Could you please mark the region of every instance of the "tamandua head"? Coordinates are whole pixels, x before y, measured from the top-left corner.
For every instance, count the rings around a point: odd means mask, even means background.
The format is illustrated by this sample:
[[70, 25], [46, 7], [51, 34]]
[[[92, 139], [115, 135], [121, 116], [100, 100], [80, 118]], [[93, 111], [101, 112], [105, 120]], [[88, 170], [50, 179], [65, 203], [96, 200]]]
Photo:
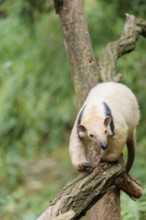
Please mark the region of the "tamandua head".
[[88, 123], [81, 124], [78, 126], [79, 136], [84, 139], [89, 139], [95, 142], [96, 143], [104, 150], [108, 147], [107, 141], [107, 137], [108, 135], [112, 135], [110, 127], [111, 119], [111, 117], [106, 117], [106, 118], [90, 125], [88, 125]]

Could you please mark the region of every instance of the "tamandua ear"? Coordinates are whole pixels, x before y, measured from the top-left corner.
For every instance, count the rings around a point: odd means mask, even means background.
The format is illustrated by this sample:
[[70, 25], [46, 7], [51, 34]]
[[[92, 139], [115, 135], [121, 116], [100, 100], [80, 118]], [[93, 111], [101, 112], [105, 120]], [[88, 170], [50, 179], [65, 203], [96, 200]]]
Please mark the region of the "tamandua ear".
[[86, 127], [80, 124], [79, 126], [78, 124], [78, 134], [81, 139], [85, 137], [87, 135], [87, 131]]
[[114, 134], [111, 128], [111, 121], [112, 121], [110, 116], [109, 116], [105, 118], [104, 123], [105, 127], [107, 127], [107, 131], [109, 131], [107, 133], [111, 136], [115, 135]]
[[86, 127], [80, 124], [78, 126], [79, 133], [80, 132], [86, 133], [87, 131]]
[[111, 121], [111, 116], [110, 118], [109, 116], [105, 118], [104, 123], [104, 124], [106, 127], [110, 125]]

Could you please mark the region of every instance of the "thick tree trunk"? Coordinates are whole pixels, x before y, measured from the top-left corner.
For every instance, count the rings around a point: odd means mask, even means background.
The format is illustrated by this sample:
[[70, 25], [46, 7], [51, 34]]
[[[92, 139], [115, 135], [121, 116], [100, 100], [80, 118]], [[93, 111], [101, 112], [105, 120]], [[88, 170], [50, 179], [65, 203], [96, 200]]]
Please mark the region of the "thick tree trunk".
[[60, 17], [64, 38], [64, 42], [66, 50], [68, 56], [68, 60], [70, 64], [72, 72], [72, 76], [75, 90], [78, 104], [78, 107], [80, 107], [87, 95], [91, 88], [96, 85], [98, 81], [98, 77], [97, 70], [98, 70], [96, 61], [91, 44], [89, 33], [86, 20], [83, 9], [83, 1], [81, 0], [64, 0], [64, 6], [63, 6], [61, 11], [60, 12]]
[[[72, 76], [79, 108], [82, 104], [91, 88], [96, 85], [98, 81], [119, 81], [121, 76], [115, 72], [115, 67], [117, 59], [126, 53], [132, 51], [135, 47], [136, 42], [140, 34], [146, 37], [146, 22], [131, 16], [127, 15], [127, 21], [125, 25], [124, 30], [119, 40], [109, 44], [103, 51], [99, 60], [99, 66], [97, 69], [96, 59], [95, 59], [91, 44], [85, 16], [83, 10], [83, 0], [54, 0], [55, 2], [56, 11], [60, 16], [61, 24], [63, 32], [65, 46], [72, 71]], [[75, 180], [62, 189], [62, 190], [55, 198], [48, 208], [37, 220], [45, 220], [78, 219], [97, 201], [98, 201], [92, 210], [92, 220], [112, 220], [110, 219], [121, 220], [120, 211], [120, 192], [119, 188], [124, 190], [130, 196], [134, 198], [139, 198], [142, 194], [141, 186], [134, 180], [125, 173], [124, 176], [121, 164], [119, 165], [105, 165], [105, 169], [100, 166], [92, 172], [82, 174]], [[98, 164], [99, 158], [98, 152], [93, 151], [94, 163], [96, 165]], [[118, 188], [114, 188], [116, 184]]]
[[[108, 193], [104, 195], [104, 197], [100, 200], [92, 207], [90, 215], [90, 219], [93, 220], [99, 220], [104, 219], [109, 220], [113, 219], [114, 220], [119, 220], [121, 219], [120, 210], [120, 191], [119, 189], [114, 189], [112, 192], [108, 192]], [[102, 208], [102, 207], [106, 207], [107, 208]], [[109, 211], [110, 209], [110, 213], [109, 215]], [[116, 207], [115, 205], [116, 203]]]

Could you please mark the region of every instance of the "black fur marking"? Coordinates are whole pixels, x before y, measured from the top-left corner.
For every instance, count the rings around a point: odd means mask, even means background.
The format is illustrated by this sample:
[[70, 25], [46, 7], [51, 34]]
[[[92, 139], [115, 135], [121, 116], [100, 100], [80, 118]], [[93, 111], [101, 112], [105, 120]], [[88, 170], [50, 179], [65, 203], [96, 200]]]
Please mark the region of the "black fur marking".
[[79, 131], [78, 127], [81, 123], [83, 117], [83, 113], [86, 106], [84, 106], [80, 113], [78, 117], [77, 124], [77, 133], [78, 137], [82, 142], [83, 140], [83, 138], [79, 135]]
[[112, 136], [114, 136], [115, 132], [113, 131], [115, 130], [113, 118], [110, 107], [109, 106], [106, 102], [103, 102], [105, 109], [105, 113], [107, 117], [108, 115], [111, 119], [110, 127], [113, 134]]

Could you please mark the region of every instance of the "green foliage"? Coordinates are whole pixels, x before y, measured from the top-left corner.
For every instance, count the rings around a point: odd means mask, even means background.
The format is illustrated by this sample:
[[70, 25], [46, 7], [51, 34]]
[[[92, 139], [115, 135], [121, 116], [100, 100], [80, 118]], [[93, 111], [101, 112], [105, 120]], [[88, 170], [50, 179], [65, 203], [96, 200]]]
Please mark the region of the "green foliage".
[[[53, 148], [59, 144], [65, 137], [64, 131], [70, 126], [70, 118], [72, 114], [73, 98], [71, 98], [72, 92], [72, 86], [68, 68], [64, 51], [63, 42], [62, 38], [57, 36], [56, 33], [59, 29], [59, 22], [52, 13], [49, 17], [50, 23], [48, 26], [48, 16], [42, 16], [41, 20], [35, 29], [35, 33], [32, 35], [27, 31], [23, 25], [20, 26], [18, 19], [12, 17], [0, 22], [0, 28], [4, 30], [1, 33], [1, 47], [0, 54], [1, 58], [0, 77], [0, 94], [1, 92], [0, 103], [1, 107], [0, 112], [0, 121], [2, 125], [0, 129], [0, 137], [1, 143], [7, 147], [20, 145], [24, 151], [31, 146], [42, 147], [40, 146], [49, 144], [48, 148]], [[5, 26], [9, 27], [9, 29], [3, 27]]]
[[[135, 202], [135, 201], [128, 199], [127, 195], [126, 196], [123, 192], [121, 197], [122, 205], [121, 209], [122, 211], [122, 219], [127, 220], [145, 220], [146, 218], [146, 214], [145, 210], [146, 204], [146, 186], [144, 190], [144, 194], [143, 196], [140, 200]], [[128, 203], [127, 201], [128, 200]]]
[[72, 167], [68, 173], [68, 168], [70, 164], [69, 158], [65, 160], [67, 156], [67, 148], [62, 151], [62, 149], [57, 150], [49, 157], [45, 155], [38, 157], [29, 158], [19, 157], [15, 155], [12, 157], [9, 155], [4, 157], [0, 162], [0, 183], [2, 187], [0, 189], [0, 219], [5, 220], [15, 220], [20, 219], [29, 220], [36, 219], [41, 213], [44, 210], [48, 207], [48, 205], [56, 191], [61, 187], [66, 184], [68, 180], [71, 180], [73, 174]]
[[120, 1], [113, 0], [112, 2], [107, 0], [102, 0], [104, 1], [101, 1], [105, 8], [106, 7], [108, 6], [106, 5], [110, 5], [111, 8], [113, 8], [116, 15], [116, 16], [124, 18], [125, 14], [125, 13], [134, 14], [137, 16], [145, 16], [146, 12], [146, 4], [144, 0], [128, 0], [130, 1], [122, 0], [118, 0]]
[[[0, 17], [0, 95], [0, 142], [1, 146], [0, 151], [0, 179], [1, 187], [0, 192], [1, 196], [0, 201], [0, 219], [4, 220], [19, 219], [31, 220], [36, 218], [48, 205], [48, 199], [51, 199], [54, 193], [74, 176], [73, 169], [71, 166], [67, 148], [70, 131], [76, 115], [73, 86], [71, 80], [70, 71], [64, 49], [62, 34], [60, 28], [60, 22], [55, 12], [51, 1], [40, 0], [38, 1], [30, 0], [12, 1], [6, 0], [1, 4]], [[85, 9], [94, 50], [97, 57], [106, 44], [117, 39], [120, 35], [124, 22], [124, 16], [125, 12], [134, 13], [139, 16], [145, 16], [146, 4], [144, 1], [136, 0], [127, 2], [123, 0], [118, 1], [114, 0], [110, 2], [106, 0], [102, 1], [93, 1], [85, 0]], [[135, 52], [121, 58], [118, 62], [117, 67], [117, 71], [123, 73], [123, 82], [133, 89], [139, 100], [141, 112], [141, 120], [137, 134], [138, 140], [137, 157], [132, 171], [133, 175], [138, 178], [144, 185], [146, 181], [145, 170], [140, 168], [145, 166], [145, 140], [146, 119], [145, 114], [146, 110], [145, 93], [146, 85], [145, 80], [146, 76], [145, 67], [145, 62], [146, 56], [144, 52], [146, 48], [146, 44], [144, 39], [140, 39]], [[142, 220], [146, 219], [145, 204], [146, 198], [145, 193], [143, 197], [139, 202], [133, 202], [129, 199], [128, 212], [127, 209], [127, 197], [122, 196], [122, 214], [124, 220], [130, 220], [135, 219]]]

